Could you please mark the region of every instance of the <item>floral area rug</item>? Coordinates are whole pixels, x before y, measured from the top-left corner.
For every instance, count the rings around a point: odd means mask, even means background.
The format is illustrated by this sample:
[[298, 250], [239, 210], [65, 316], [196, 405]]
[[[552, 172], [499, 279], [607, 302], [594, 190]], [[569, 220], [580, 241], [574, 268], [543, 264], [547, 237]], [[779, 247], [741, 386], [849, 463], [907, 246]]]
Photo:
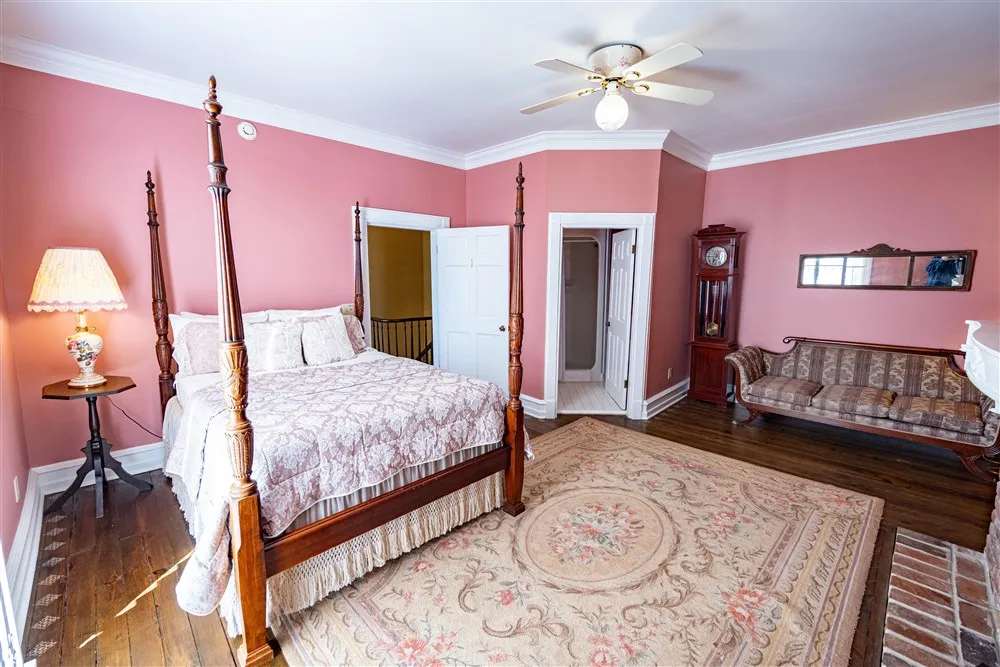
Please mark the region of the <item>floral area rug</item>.
[[883, 506], [882, 500], [798, 478], [585, 418], [534, 440], [536, 460], [525, 467], [525, 512], [515, 519], [498, 511], [487, 514], [375, 571], [309, 609], [283, 618], [276, 634], [289, 665], [510, 665], [787, 665], [847, 663]]

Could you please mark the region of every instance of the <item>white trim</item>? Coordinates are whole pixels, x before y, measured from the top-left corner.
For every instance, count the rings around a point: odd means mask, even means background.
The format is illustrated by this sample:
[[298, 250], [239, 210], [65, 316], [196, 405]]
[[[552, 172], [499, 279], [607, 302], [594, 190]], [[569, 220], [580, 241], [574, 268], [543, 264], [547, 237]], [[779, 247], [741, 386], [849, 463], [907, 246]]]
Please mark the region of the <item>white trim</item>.
[[561, 373], [562, 375], [561, 382], [583, 382], [600, 381], [595, 379], [591, 376], [594, 370], [593, 368], [590, 369], [562, 369]]
[[528, 416], [540, 419], [546, 419], [546, 405], [545, 401], [523, 394], [520, 397], [524, 410], [524, 414]]
[[541, 132], [489, 147], [466, 154], [464, 168], [469, 170], [544, 151], [563, 150], [662, 150], [669, 131], [655, 131], [629, 130], [612, 132], [598, 131], [549, 131]]
[[547, 418], [556, 417], [558, 386], [559, 315], [561, 306], [562, 241], [564, 228], [624, 229], [637, 228], [636, 272], [633, 291], [633, 316], [630, 342], [628, 383], [632, 389], [628, 393], [626, 415], [632, 419], [640, 419], [646, 378], [650, 311], [652, 255], [655, 215], [651, 213], [550, 213], [548, 228], [548, 258], [547, 263], [544, 374], [544, 393]]
[[32, 469], [28, 474], [21, 514], [9, 554], [8, 565], [8, 577], [17, 632], [19, 640], [24, 637], [24, 628], [28, 613], [40, 543], [40, 539], [43, 516], [43, 503], [44, 497], [39, 488], [37, 471]]
[[[45, 496], [66, 490], [75, 478], [76, 471], [86, 459], [80, 458], [32, 468], [29, 472], [21, 515], [10, 552], [8, 572], [18, 633], [22, 637], [27, 616], [38, 555], [43, 518]], [[136, 474], [161, 469], [163, 465], [164, 448], [162, 442], [158, 442], [129, 448], [112, 450], [114, 456], [129, 473]], [[94, 485], [94, 472], [89, 472], [82, 486]], [[107, 470], [107, 479], [119, 479], [113, 470]]]
[[[124, 65], [17, 36], [3, 35], [0, 39], [0, 62], [200, 109], [207, 90], [207, 83], [197, 84], [141, 69]], [[464, 168], [465, 157], [460, 153], [423, 144], [227, 92], [220, 96], [227, 115], [324, 138], [460, 169]]]
[[689, 391], [690, 379], [685, 379], [647, 399], [643, 402], [641, 419], [646, 420], [653, 418], [654, 416], [684, 399]]
[[[367, 344], [371, 346], [371, 310], [369, 272], [368, 225], [431, 232], [436, 230], [450, 228], [450, 217], [440, 216], [366, 207], [360, 207], [361, 233], [361, 255], [363, 288], [365, 303], [363, 325]], [[432, 293], [432, 317], [433, 355], [435, 360], [440, 359], [437, 341], [440, 340], [438, 334], [439, 310], [437, 291], [437, 267], [436, 236], [432, 233], [430, 242]], [[351, 237], [353, 243], [354, 207], [350, 207]]]
[[992, 126], [1000, 124], [1000, 103], [976, 107], [816, 136], [754, 148], [714, 155], [707, 169], [716, 170], [850, 148]]
[[[162, 441], [124, 449], [112, 449], [112, 455], [129, 473], [137, 474], [163, 468], [164, 447]], [[66, 490], [75, 478], [77, 469], [84, 463], [85, 458], [80, 458], [32, 468], [32, 472], [37, 474], [39, 487], [42, 497]], [[94, 473], [90, 471], [83, 482], [83, 486], [90, 486], [94, 484]], [[106, 471], [108, 480], [118, 479], [116, 473], [110, 469]]]
[[[581, 131], [553, 131], [541, 132], [465, 154], [432, 146], [238, 95], [225, 93], [222, 100], [229, 116], [375, 150], [460, 169], [467, 170], [544, 151], [557, 150], [663, 150], [703, 169], [714, 170], [829, 151], [996, 125], [1000, 124], [1000, 104], [992, 104], [806, 138], [712, 156], [699, 146], [667, 130]], [[1, 35], [0, 40], [0, 62], [16, 66], [200, 109], [207, 85], [182, 80], [110, 61], [14, 35]]]
[[674, 132], [670, 132], [666, 138], [663, 145], [663, 150], [668, 153], [703, 170], [708, 170], [710, 164], [713, 157], [711, 153], [706, 150]]

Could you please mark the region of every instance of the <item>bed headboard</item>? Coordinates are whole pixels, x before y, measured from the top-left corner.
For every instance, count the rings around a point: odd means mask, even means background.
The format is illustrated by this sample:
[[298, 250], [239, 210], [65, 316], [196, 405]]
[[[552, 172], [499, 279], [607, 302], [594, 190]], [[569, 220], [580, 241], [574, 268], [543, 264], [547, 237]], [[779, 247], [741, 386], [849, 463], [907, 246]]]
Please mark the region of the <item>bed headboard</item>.
[[175, 393], [174, 384], [174, 374], [172, 368], [172, 346], [169, 336], [168, 305], [158, 231], [159, 227], [155, 199], [154, 184], [151, 178], [151, 172], [147, 171], [146, 187], [147, 193], [147, 214], [150, 233], [150, 242], [152, 285], [152, 311], [156, 336], [155, 350], [159, 369], [159, 387], [161, 414], [165, 411], [166, 404]]

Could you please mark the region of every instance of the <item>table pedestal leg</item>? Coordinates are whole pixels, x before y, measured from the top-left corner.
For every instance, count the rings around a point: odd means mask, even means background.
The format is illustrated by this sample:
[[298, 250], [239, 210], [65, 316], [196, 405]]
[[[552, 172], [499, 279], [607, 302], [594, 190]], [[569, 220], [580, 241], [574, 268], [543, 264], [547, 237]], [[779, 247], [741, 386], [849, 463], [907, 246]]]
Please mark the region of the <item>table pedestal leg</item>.
[[118, 461], [110, 456], [111, 445], [100, 434], [100, 423], [95, 396], [85, 398], [88, 404], [90, 432], [91, 437], [86, 446], [81, 450], [85, 455], [85, 461], [79, 469], [73, 482], [67, 490], [62, 494], [45, 510], [45, 515], [57, 511], [79, 489], [88, 473], [93, 470], [95, 474], [95, 495], [96, 517], [101, 519], [104, 514], [104, 502], [106, 478], [106, 467], [111, 469], [124, 481], [143, 491], [152, 490], [152, 485], [126, 472]]

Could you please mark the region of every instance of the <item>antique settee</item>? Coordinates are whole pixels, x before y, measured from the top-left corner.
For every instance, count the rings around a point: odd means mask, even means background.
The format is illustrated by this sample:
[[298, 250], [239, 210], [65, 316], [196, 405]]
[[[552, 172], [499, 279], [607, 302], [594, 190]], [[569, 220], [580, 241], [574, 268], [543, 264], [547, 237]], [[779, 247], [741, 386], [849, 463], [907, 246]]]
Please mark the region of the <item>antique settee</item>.
[[747, 425], [763, 413], [773, 413], [946, 447], [956, 452], [969, 470], [981, 477], [989, 477], [980, 465], [982, 459], [997, 454], [1000, 416], [994, 409], [994, 401], [982, 393], [955, 364], [955, 357], [964, 353], [956, 351], [788, 337], [783, 342], [795, 344], [787, 352], [777, 353], [754, 347], [742, 347], [725, 358], [736, 370], [736, 399], [750, 414], [736, 424]]

